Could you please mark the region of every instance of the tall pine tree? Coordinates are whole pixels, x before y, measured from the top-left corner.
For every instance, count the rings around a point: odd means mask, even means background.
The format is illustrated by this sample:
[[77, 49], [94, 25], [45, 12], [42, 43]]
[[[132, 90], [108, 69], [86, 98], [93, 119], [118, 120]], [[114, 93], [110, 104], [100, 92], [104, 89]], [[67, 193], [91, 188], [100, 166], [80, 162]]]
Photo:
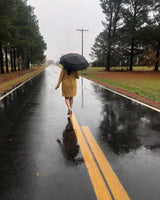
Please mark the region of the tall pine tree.
[[149, 11], [151, 10], [153, 2], [152, 0], [126, 0], [126, 4], [123, 10], [124, 27], [123, 27], [125, 31], [128, 35], [128, 38], [130, 42], [130, 57], [129, 70], [132, 71], [133, 69], [133, 64], [134, 54], [135, 48], [138, 43], [137, 42], [136, 33], [140, 28], [146, 24], [150, 23], [149, 18]]
[[120, 27], [121, 23], [122, 11], [122, 6], [124, 2], [124, 0], [100, 0], [102, 9], [104, 14], [105, 14], [105, 18], [106, 20], [103, 24], [105, 28], [106, 36], [106, 42], [107, 46], [106, 53], [106, 62], [105, 67], [106, 65], [106, 70], [109, 71], [111, 66], [111, 57], [113, 49], [113, 45], [116, 34], [117, 28]]

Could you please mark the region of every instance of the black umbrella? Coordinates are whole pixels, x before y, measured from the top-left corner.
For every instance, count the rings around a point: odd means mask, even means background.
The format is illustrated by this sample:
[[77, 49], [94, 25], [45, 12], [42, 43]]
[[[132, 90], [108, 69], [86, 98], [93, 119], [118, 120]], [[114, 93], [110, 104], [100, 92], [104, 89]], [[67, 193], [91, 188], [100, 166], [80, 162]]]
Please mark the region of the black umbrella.
[[65, 55], [63, 55], [60, 59], [60, 64], [62, 64], [66, 70], [67, 69], [74, 71], [77, 71], [86, 69], [89, 65], [89, 64], [85, 58], [83, 58], [85, 57], [81, 55], [76, 53], [69, 53]]

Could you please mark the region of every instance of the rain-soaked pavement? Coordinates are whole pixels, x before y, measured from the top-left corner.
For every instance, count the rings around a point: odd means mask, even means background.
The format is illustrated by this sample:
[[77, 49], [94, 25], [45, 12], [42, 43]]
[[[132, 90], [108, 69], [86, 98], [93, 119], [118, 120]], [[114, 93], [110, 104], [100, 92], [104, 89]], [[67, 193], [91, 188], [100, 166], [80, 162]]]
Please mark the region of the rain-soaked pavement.
[[[51, 66], [35, 78], [5, 98], [0, 103], [0, 200], [49, 200], [53, 199], [64, 200], [87, 200], [96, 198], [78, 143], [70, 123], [67, 118], [67, 111], [60, 90], [54, 90], [57, 80], [56, 73], [58, 76], [60, 71], [56, 66]], [[78, 82], [78, 92], [75, 98], [73, 109], [79, 124], [88, 126], [128, 194], [131, 199], [136, 200], [159, 200], [160, 190], [160, 112], [155, 111], [141, 105], [102, 88], [90, 81], [83, 79], [83, 86], [81, 86], [81, 78]]]

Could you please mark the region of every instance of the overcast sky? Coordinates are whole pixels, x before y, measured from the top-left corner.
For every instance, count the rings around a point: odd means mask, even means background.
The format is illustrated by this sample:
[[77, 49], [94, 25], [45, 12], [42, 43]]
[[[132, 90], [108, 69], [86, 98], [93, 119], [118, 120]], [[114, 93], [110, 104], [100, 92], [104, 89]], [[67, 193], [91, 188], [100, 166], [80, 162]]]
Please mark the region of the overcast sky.
[[47, 44], [47, 51], [45, 52], [48, 60], [50, 59], [55, 61], [59, 60], [60, 56], [65, 54], [71, 52], [81, 53], [81, 32], [76, 31], [76, 29], [88, 29], [89, 31], [84, 33], [84, 55], [90, 62], [91, 60], [89, 54], [94, 43], [96, 37], [103, 29], [102, 21], [104, 20], [104, 15], [101, 8], [99, 0], [28, 0], [28, 4], [35, 8], [34, 12], [39, 22], [40, 31], [44, 39]]

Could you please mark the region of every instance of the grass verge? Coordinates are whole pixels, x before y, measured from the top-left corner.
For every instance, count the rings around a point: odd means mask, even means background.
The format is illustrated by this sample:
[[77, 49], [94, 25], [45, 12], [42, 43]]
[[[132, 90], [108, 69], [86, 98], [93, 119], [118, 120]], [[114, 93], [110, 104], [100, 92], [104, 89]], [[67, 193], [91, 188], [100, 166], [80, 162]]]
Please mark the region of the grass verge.
[[[103, 67], [89, 67], [87, 70], [83, 71], [80, 72], [80, 74], [84, 76], [93, 79], [91, 80], [96, 80], [101, 82], [102, 83], [128, 91], [146, 98], [160, 103], [160, 79], [154, 76], [155, 74], [152, 72], [140, 71], [142, 72], [130, 72], [128, 79], [127, 76], [127, 72], [105, 72], [105, 68]], [[106, 77], [105, 78], [103, 77], [104, 73]], [[126, 73], [125, 77], [124, 79], [124, 73]], [[102, 79], [101, 77], [102, 74]]]
[[[153, 88], [151, 89], [145, 85], [144, 87], [143, 84], [138, 83], [138, 87], [130, 86], [130, 84], [129, 83], [123, 84], [123, 80], [121, 83], [121, 81], [117, 82], [101, 78], [99, 78], [92, 76], [87, 76], [85, 77], [92, 78], [90, 79], [101, 81], [99, 82], [105, 83], [112, 86], [120, 88], [125, 90], [139, 95], [143, 97], [145, 97], [152, 100], [160, 102], [160, 88]], [[149, 83], [148, 85], [150, 85]], [[137, 80], [136, 81], [137, 83]]]
[[0, 94], [2, 94], [6, 91], [10, 90], [11, 89], [17, 85], [22, 83], [28, 80], [32, 77], [37, 74], [41, 71], [45, 69], [48, 66], [41, 66], [40, 69], [34, 68], [35, 69], [30, 69], [18, 72], [19, 71], [15, 72], [11, 72], [7, 74], [8, 73], [4, 74], [0, 74]]

